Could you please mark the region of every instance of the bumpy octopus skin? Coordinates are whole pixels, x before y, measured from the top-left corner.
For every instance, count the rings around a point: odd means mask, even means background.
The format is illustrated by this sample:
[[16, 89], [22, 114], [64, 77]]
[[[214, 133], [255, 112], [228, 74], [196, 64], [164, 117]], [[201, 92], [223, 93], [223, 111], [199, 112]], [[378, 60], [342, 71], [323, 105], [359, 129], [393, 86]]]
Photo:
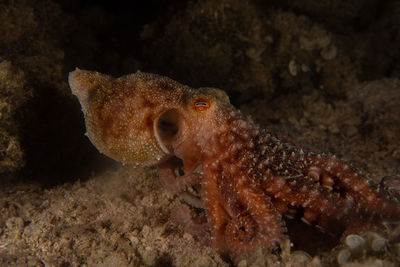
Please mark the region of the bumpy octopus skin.
[[[165, 77], [141, 72], [117, 78], [95, 72], [77, 69], [69, 74], [69, 83], [73, 93], [80, 101], [85, 118], [88, 137], [101, 152], [118, 161], [129, 164], [148, 165], [157, 165], [162, 183], [169, 191], [180, 196], [191, 206], [205, 209], [207, 221], [204, 225], [194, 225], [187, 206], [181, 207], [180, 220], [187, 223], [186, 229], [236, 263], [247, 256], [257, 248], [272, 249], [283, 239], [286, 229], [282, 216], [300, 215], [304, 222], [334, 233], [343, 231], [355, 223], [377, 220], [398, 220], [400, 216], [399, 202], [387, 198], [349, 166], [332, 156], [308, 152], [279, 140], [258, 126], [230, 104], [228, 96], [221, 90], [213, 88], [192, 89]], [[191, 194], [189, 188], [199, 188], [200, 199]]]

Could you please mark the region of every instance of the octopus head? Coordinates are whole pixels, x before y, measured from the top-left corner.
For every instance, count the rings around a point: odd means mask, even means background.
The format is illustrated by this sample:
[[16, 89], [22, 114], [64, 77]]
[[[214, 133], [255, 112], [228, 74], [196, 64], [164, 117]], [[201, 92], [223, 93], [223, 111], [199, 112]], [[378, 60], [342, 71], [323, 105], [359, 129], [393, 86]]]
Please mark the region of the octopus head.
[[196, 136], [209, 136], [210, 130], [216, 122], [216, 114], [222, 105], [230, 106], [228, 97], [223, 91], [212, 88], [203, 88], [196, 90], [180, 84], [168, 78], [152, 74], [139, 72], [117, 78], [95, 72], [77, 69], [69, 74], [69, 83], [73, 94], [77, 96], [84, 114], [87, 133], [86, 134], [94, 145], [104, 154], [120, 162], [147, 165], [155, 164], [175, 153], [178, 146], [182, 145], [192, 146]]
[[160, 80], [160, 76], [152, 75], [138, 72], [138, 73], [117, 78], [95, 72], [77, 69], [69, 74], [69, 84], [73, 93], [78, 99], [81, 105], [85, 118], [86, 134], [98, 150], [104, 154], [120, 162], [130, 164], [151, 165], [156, 163], [167, 155], [158, 145], [153, 132], [153, 121], [164, 108], [165, 99], [157, 91], [157, 81]]
[[199, 149], [208, 145], [209, 140], [220, 126], [225, 124], [223, 119], [228, 109], [234, 109], [230, 103], [227, 95], [224, 91], [214, 88], [201, 88], [197, 90], [190, 89], [190, 93], [188, 93], [179, 106], [166, 110], [158, 116], [154, 122], [154, 133], [158, 144], [166, 154], [173, 154], [181, 158], [187, 158], [187, 155], [183, 155], [183, 151], [190, 151], [188, 153], [193, 153], [198, 158]]

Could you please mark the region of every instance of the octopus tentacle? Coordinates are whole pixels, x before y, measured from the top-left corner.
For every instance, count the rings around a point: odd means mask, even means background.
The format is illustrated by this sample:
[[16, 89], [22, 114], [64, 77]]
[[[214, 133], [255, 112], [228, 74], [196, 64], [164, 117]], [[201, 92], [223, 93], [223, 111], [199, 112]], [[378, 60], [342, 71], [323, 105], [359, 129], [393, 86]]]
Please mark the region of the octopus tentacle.
[[211, 246], [217, 250], [223, 255], [227, 253], [224, 242], [224, 230], [228, 220], [228, 216], [226, 212], [223, 208], [222, 198], [221, 198], [215, 176], [205, 174], [201, 182], [202, 190], [202, 195], [209, 225], [211, 226]]
[[334, 185], [342, 191], [351, 196], [357, 204], [356, 208], [366, 213], [380, 215], [379, 216], [400, 218], [400, 209], [398, 204], [394, 202], [384, 198], [378, 194], [378, 192], [373, 189], [368, 182], [368, 180], [361, 176], [347, 165], [340, 161], [333, 159], [325, 159], [320, 166], [313, 165], [312, 168], [319, 169], [319, 176], [323, 185], [328, 183], [328, 187], [332, 187]]
[[314, 224], [314, 223], [323, 229], [327, 229], [332, 232], [340, 232], [350, 220], [349, 214], [354, 210], [354, 203], [353, 199], [343, 199], [336, 193], [331, 192], [326, 188], [311, 182], [305, 178], [301, 179], [298, 177], [292, 180], [291, 179], [277, 178], [273, 180], [268, 180], [264, 182], [263, 187], [268, 195], [270, 195], [273, 199], [274, 205], [278, 206], [283, 214], [288, 214], [291, 218], [293, 209], [303, 212], [301, 220], [308, 224]]
[[177, 194], [183, 192], [189, 187], [200, 183], [201, 178], [201, 174], [197, 172], [193, 172], [189, 173], [179, 176], [176, 175], [175, 170], [178, 167], [175, 159], [171, 159], [158, 165], [158, 171], [160, 179], [163, 185], [167, 190], [173, 194]]
[[394, 176], [386, 176], [381, 179], [379, 187], [379, 192], [380, 192], [387, 196], [388, 198], [393, 199], [397, 201], [400, 201], [400, 176], [392, 175]]
[[186, 192], [183, 192], [178, 194], [178, 196], [188, 204], [193, 207], [201, 209], [205, 209], [203, 201], [199, 198], [190, 193]]
[[236, 186], [237, 197], [244, 206], [248, 213], [246, 216], [240, 215], [236, 218], [232, 219], [226, 230], [227, 242], [227, 246], [232, 247], [231, 252], [233, 259], [240, 259], [246, 256], [258, 246], [266, 248], [272, 248], [282, 239], [285, 228], [280, 216], [272, 203], [270, 198], [261, 191], [256, 190], [252, 186], [239, 181]]
[[203, 201], [196, 196], [186, 191], [190, 187], [199, 184], [201, 179], [201, 174], [197, 172], [193, 172], [186, 174], [178, 176], [175, 172], [178, 162], [173, 158], [163, 163], [158, 166], [158, 171], [161, 183], [171, 194], [177, 195], [187, 203], [194, 207], [203, 209], [204, 207]]
[[226, 246], [230, 247], [232, 259], [236, 262], [240, 261], [240, 259], [247, 255], [256, 248], [257, 245], [262, 246], [262, 242], [259, 242], [258, 235], [259, 228], [254, 220], [248, 215], [242, 215], [231, 219], [228, 223], [225, 229], [225, 236]]
[[187, 205], [180, 204], [182, 205], [180, 205], [174, 209], [171, 215], [172, 220], [173, 220], [180, 224], [184, 227], [185, 232], [189, 233], [197, 238], [201, 244], [205, 245], [209, 245], [210, 241], [209, 236], [209, 228], [207, 223], [198, 223], [193, 220], [193, 215], [191, 211]]

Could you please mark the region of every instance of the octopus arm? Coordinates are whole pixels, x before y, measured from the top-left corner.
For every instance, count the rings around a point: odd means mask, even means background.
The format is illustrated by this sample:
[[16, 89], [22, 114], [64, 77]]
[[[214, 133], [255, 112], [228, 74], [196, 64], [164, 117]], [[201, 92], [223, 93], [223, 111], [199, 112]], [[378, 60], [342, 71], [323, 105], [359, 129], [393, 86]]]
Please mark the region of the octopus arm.
[[201, 175], [199, 172], [195, 171], [181, 175], [179, 175], [179, 166], [175, 158], [173, 158], [163, 163], [158, 165], [158, 171], [160, 179], [163, 185], [169, 192], [173, 194], [177, 194], [182, 192], [186, 190], [191, 186], [195, 185], [199, 183], [201, 179]]
[[338, 182], [340, 186], [348, 190], [350, 194], [359, 204], [361, 209], [365, 212], [376, 215], [389, 218], [400, 218], [400, 206], [395, 202], [387, 199], [379, 194], [378, 191], [369, 185], [368, 180], [361, 176], [356, 172], [348, 168], [345, 164], [341, 164], [340, 162], [336, 162], [332, 168], [333, 170], [332, 176]]
[[206, 245], [210, 245], [210, 240], [209, 236], [210, 236], [209, 228], [207, 223], [198, 223], [194, 221], [193, 217], [193, 213], [187, 205], [181, 204], [172, 211], [171, 218], [180, 224], [184, 227], [184, 231], [194, 236], [198, 239], [201, 244]]
[[258, 247], [269, 249], [273, 248], [283, 238], [283, 234], [286, 230], [280, 215], [274, 206], [270, 198], [265, 193], [254, 188], [246, 184], [238, 184], [236, 192], [239, 200], [245, 208], [245, 212], [238, 212], [235, 217], [230, 219], [225, 231], [226, 244], [229, 249], [229, 253], [234, 262], [238, 262], [247, 256]]
[[211, 246], [218, 251], [221, 255], [225, 256], [229, 256], [228, 250], [225, 244], [225, 227], [229, 220], [229, 216], [224, 208], [224, 204], [222, 195], [220, 193], [216, 179], [215, 175], [207, 174], [209, 175], [204, 175], [201, 183], [202, 189], [202, 198], [204, 202], [205, 210], [207, 215], [208, 223], [211, 228]]
[[322, 160], [321, 165], [313, 165], [309, 167], [309, 175], [320, 182], [323, 187], [328, 189], [333, 192], [337, 190], [348, 198], [352, 198], [358, 204], [356, 208], [358, 211], [369, 214], [377, 215], [388, 218], [400, 218], [400, 209], [398, 203], [389, 200], [379, 194], [368, 182], [368, 180], [360, 175], [346, 164], [338, 160], [329, 158]]
[[315, 223], [325, 229], [333, 230], [339, 226], [335, 224], [341, 221], [345, 223], [348, 214], [354, 207], [354, 203], [353, 199], [342, 199], [339, 194], [332, 192], [316, 183], [311, 181], [308, 177], [298, 177], [290, 179], [281, 178], [268, 180], [262, 185], [265, 191], [273, 200], [275, 206], [278, 207], [281, 214], [286, 214], [289, 208], [303, 211], [302, 212], [302, 221], [308, 224]]
[[158, 171], [161, 183], [169, 192], [182, 198], [185, 202], [194, 207], [199, 208], [204, 208], [203, 201], [186, 190], [190, 187], [199, 184], [202, 176], [198, 171], [198, 168], [191, 172], [183, 175], [179, 175], [179, 161], [175, 158], [171, 158], [165, 162], [158, 165]]

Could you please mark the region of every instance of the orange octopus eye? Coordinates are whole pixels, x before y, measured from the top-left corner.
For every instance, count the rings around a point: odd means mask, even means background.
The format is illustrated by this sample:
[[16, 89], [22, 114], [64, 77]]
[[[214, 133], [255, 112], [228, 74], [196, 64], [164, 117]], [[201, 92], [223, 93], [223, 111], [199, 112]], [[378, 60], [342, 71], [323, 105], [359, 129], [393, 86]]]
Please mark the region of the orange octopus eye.
[[210, 106], [209, 102], [206, 100], [200, 99], [202, 100], [197, 100], [194, 104], [195, 109], [198, 111], [203, 111], [209, 108]]

